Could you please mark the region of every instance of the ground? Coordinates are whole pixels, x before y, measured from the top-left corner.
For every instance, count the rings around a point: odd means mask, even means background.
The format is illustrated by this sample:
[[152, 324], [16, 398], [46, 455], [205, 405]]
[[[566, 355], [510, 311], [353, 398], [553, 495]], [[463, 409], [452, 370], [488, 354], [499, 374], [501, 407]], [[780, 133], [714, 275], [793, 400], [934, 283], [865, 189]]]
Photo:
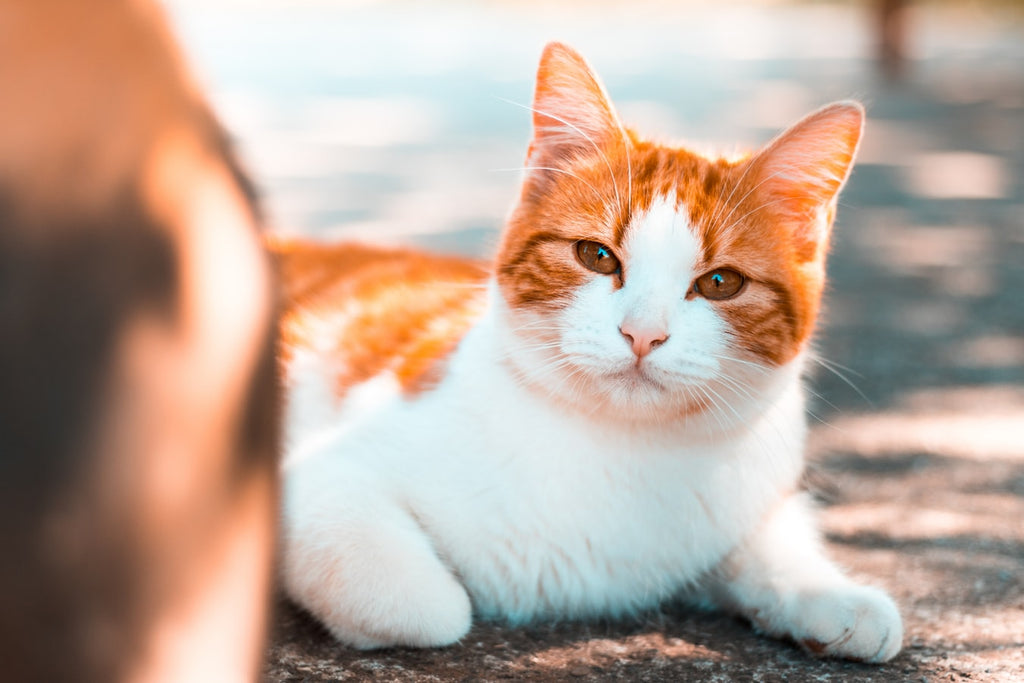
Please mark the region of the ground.
[[822, 361], [813, 374], [808, 486], [819, 496], [829, 551], [856, 576], [889, 590], [901, 607], [907, 629], [902, 654], [882, 667], [819, 660], [789, 644], [760, 637], [738, 619], [672, 609], [633, 623], [548, 625], [518, 630], [478, 624], [461, 644], [442, 650], [355, 652], [338, 645], [308, 617], [281, 599], [265, 668], [266, 681], [391, 680], [884, 681], [1024, 681], [1024, 19], [1011, 3], [942, 10], [926, 2], [912, 15], [911, 61], [900, 84], [881, 80], [871, 60], [871, 26], [856, 6], [729, 4], [714, 10], [647, 0], [633, 13], [610, 1], [587, 13], [572, 3], [554, 3], [542, 16], [501, 3], [490, 7], [448, 1], [426, 9], [414, 4], [292, 8], [269, 0], [245, 18], [183, 12], [179, 17], [193, 51], [212, 76], [216, 101], [265, 190], [274, 221], [282, 231], [402, 242], [486, 254], [515, 192], [515, 174], [488, 172], [520, 163], [528, 133], [526, 113], [495, 98], [528, 101], [534, 60], [548, 36], [572, 42], [594, 62], [627, 121], [648, 132], [705, 141], [757, 144], [819, 103], [851, 95], [866, 101], [870, 117], [859, 165], [842, 199], [830, 267], [827, 311], [815, 343]]

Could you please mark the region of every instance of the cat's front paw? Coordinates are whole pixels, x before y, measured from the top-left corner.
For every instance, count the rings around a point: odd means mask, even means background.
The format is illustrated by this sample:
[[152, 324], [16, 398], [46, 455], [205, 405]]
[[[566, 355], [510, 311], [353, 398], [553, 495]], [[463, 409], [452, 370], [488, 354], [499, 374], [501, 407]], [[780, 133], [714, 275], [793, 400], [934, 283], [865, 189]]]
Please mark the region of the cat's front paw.
[[814, 654], [875, 663], [888, 661], [897, 655], [901, 649], [903, 632], [901, 617], [893, 600], [880, 589], [850, 584], [817, 592], [802, 593], [794, 606], [794, 618], [789, 630], [792, 637], [807, 650]]

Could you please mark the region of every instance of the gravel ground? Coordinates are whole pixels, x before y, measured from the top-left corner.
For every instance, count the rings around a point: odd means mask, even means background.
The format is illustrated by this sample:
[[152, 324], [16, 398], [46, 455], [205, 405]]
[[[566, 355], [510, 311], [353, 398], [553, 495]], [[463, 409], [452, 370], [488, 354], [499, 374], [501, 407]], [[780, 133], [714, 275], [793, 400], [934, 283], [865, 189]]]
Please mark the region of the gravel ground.
[[829, 549], [855, 575], [886, 588], [900, 604], [906, 623], [904, 650], [892, 663], [877, 667], [812, 659], [791, 645], [761, 638], [736, 619], [667, 609], [636, 622], [550, 625], [516, 630], [479, 624], [460, 645], [442, 650], [359, 653], [339, 646], [309, 618], [282, 600], [265, 670], [266, 681], [391, 680], [884, 681], [1024, 681], [1024, 17], [1011, 9], [939, 10], [929, 4], [912, 15], [912, 62], [904, 84], [879, 82], [871, 62], [869, 25], [853, 6], [728, 4], [713, 11], [690, 4], [600, 2], [595, 12], [565, 2], [542, 6], [391, 3], [367, 6], [264, 2], [239, 18], [233, 10], [179, 2], [176, 12], [191, 52], [211, 83], [217, 102], [266, 191], [271, 212], [282, 231], [394, 241], [486, 254], [515, 192], [515, 174], [489, 171], [518, 165], [529, 133], [526, 113], [491, 96], [526, 103], [539, 46], [551, 36], [573, 43], [593, 60], [627, 120], [642, 130], [701, 140], [757, 144], [805, 111], [833, 98], [855, 96], [867, 101], [870, 118], [860, 164], [843, 198], [833, 254], [828, 309], [817, 343], [823, 362], [814, 374], [809, 486], [819, 494]]

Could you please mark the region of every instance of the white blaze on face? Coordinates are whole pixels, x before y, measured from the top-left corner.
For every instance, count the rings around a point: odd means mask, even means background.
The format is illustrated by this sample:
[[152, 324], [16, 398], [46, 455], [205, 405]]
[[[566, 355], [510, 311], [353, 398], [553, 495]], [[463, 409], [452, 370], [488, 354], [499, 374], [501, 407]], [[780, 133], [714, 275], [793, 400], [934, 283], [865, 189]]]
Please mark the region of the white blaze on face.
[[[614, 277], [595, 276], [577, 290], [571, 305], [560, 314], [559, 326], [561, 330], [560, 357], [551, 361], [571, 370], [566, 384], [578, 389], [585, 380], [593, 393], [601, 393], [609, 406], [622, 414], [639, 411], [645, 415], [678, 409], [681, 404], [689, 405], [702, 390], [698, 388], [719, 373], [722, 358], [730, 353], [727, 326], [711, 302], [699, 297], [688, 298], [702, 247], [689, 224], [687, 211], [663, 196], [632, 220], [623, 243], [615, 252], [622, 263], [623, 286], [617, 287]], [[663, 340], [638, 360], [627, 329]]]
[[718, 370], [720, 359], [727, 347], [726, 326], [710, 302], [700, 297], [686, 299], [694, 280], [700, 273], [696, 269], [703, 248], [688, 219], [688, 212], [665, 196], [654, 201], [649, 209], [635, 218], [629, 227], [623, 247], [624, 277], [623, 286], [614, 297], [621, 323], [629, 323], [633, 328], [663, 335], [665, 341], [643, 359], [646, 372], [664, 383], [669, 390], [708, 378]]
[[641, 329], [661, 330], [669, 334], [681, 298], [685, 296], [695, 275], [693, 269], [699, 255], [700, 246], [690, 227], [686, 216], [667, 198], [663, 197], [655, 201], [647, 211], [634, 219], [628, 229], [624, 246], [624, 279], [619, 302], [623, 323], [630, 323]]

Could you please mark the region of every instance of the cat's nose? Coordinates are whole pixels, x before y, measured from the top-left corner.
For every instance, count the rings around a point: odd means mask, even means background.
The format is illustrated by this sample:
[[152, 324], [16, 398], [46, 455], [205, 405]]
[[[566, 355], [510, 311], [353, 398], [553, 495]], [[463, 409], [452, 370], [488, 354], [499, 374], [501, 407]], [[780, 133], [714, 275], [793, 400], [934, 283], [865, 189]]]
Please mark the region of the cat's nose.
[[631, 347], [633, 352], [640, 360], [654, 349], [666, 342], [669, 336], [667, 332], [662, 326], [652, 325], [642, 325], [633, 321], [626, 320], [619, 326], [619, 331]]

